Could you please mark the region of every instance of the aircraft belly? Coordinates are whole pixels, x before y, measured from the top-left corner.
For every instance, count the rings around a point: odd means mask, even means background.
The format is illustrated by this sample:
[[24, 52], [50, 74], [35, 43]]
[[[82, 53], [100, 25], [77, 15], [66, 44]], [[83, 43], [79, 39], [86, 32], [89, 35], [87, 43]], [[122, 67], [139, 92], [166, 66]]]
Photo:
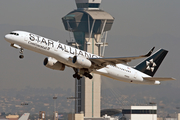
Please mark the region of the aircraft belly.
[[118, 70], [114, 68], [110, 68], [112, 69], [107, 69], [107, 71], [108, 73], [104, 75], [110, 78], [112, 78], [119, 81], [130, 82], [130, 80], [131, 78], [129, 74], [125, 74], [125, 73]]

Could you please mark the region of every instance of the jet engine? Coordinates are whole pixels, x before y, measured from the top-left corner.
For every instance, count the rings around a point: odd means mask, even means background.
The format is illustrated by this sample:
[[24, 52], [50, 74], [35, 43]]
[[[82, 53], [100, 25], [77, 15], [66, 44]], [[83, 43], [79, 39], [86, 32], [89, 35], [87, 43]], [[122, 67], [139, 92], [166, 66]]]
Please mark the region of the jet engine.
[[74, 56], [72, 60], [72, 62], [78, 66], [80, 68], [90, 68], [92, 65], [91, 61], [86, 58], [82, 56]]
[[51, 69], [56, 70], [64, 71], [65, 67], [65, 64], [61, 63], [54, 58], [50, 57], [46, 57], [48, 58], [45, 58], [43, 63], [44, 65], [45, 66]]

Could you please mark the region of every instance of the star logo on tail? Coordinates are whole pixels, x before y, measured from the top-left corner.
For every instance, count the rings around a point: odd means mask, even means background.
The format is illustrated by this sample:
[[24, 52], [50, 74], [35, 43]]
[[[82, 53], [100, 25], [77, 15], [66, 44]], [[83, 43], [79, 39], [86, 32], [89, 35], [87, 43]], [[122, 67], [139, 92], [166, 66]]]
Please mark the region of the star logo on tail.
[[146, 70], [151, 70], [149, 71], [153, 72], [156, 66], [156, 64], [152, 58], [150, 61], [146, 61], [146, 64], [147, 66]]

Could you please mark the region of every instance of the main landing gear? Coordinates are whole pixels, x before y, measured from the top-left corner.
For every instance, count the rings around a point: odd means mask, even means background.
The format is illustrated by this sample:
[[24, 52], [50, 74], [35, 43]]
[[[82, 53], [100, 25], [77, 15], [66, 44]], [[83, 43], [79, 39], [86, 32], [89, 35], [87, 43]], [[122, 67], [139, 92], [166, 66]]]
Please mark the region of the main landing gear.
[[77, 73], [76, 73], [72, 75], [74, 76], [73, 77], [78, 79], [79, 81], [82, 77]]
[[84, 76], [89, 78], [90, 79], [94, 78], [93, 77], [90, 73], [84, 73]]
[[19, 58], [22, 59], [24, 58], [23, 51], [25, 49], [21, 48], [20, 47], [20, 52], [18, 52], [22, 55], [19, 55]]
[[79, 81], [82, 77], [78, 74], [78, 69], [74, 68], [73, 69], [75, 72], [75, 74], [73, 74], [73, 78], [77, 78]]
[[[75, 72], [75, 74], [73, 74], [73, 77], [78, 79], [79, 81], [82, 77], [78, 74], [78, 69], [74, 68], [73, 68]], [[94, 78], [93, 77], [90, 73], [86, 72], [84, 72], [83, 76], [88, 77], [90, 79]]]

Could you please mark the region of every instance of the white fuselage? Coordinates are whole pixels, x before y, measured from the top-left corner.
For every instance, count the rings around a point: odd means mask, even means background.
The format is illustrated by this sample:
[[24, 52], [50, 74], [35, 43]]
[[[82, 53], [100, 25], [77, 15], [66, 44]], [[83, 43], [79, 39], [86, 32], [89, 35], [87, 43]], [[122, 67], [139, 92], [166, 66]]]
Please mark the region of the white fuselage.
[[[20, 31], [15, 31], [20, 34], [18, 36], [10, 34], [7, 34], [5, 37], [6, 40], [12, 44], [16, 44], [23, 48], [48, 56], [54, 58], [67, 66], [75, 68], [79, 68], [80, 67], [73, 63], [71, 57], [72, 59], [75, 55], [78, 56], [83, 56], [87, 58], [100, 58], [100, 56], [95, 55], [78, 49], [61, 43], [56, 41], [51, 40], [28, 32]], [[125, 82], [130, 82], [140, 84], [156, 84], [155, 81], [148, 81], [143, 79], [143, 77], [151, 77], [147, 75], [130, 67], [123, 64], [117, 64], [116, 66], [108, 65], [106, 67], [99, 69], [95, 69], [91, 72], [98, 74], [117, 80]]]

